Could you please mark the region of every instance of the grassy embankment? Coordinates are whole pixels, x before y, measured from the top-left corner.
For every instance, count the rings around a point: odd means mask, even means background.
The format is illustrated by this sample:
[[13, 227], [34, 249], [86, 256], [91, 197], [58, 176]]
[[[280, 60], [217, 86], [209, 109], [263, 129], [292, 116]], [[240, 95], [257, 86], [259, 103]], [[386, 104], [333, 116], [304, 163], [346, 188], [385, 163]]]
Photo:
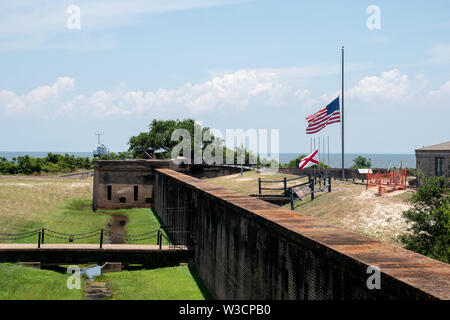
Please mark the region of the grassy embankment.
[[[87, 232], [102, 228], [106, 229], [108, 223], [113, 215], [124, 215], [128, 217], [126, 228], [127, 234], [138, 234], [158, 229], [160, 224], [149, 209], [138, 209], [107, 211], [103, 209], [93, 213], [91, 204], [92, 192], [92, 179], [77, 180], [71, 179], [57, 179], [30, 177], [7, 177], [3, 176], [0, 180], [0, 200], [3, 205], [0, 215], [0, 233], [20, 233], [44, 227], [49, 229], [68, 234]], [[67, 240], [52, 238], [49, 233], [46, 237], [46, 243], [67, 243]], [[37, 239], [35, 234], [33, 237], [11, 241], [15, 243], [34, 243]], [[100, 240], [96, 236], [88, 239], [76, 240], [76, 243], [96, 243]], [[137, 242], [151, 244], [156, 243], [156, 238]], [[7, 244], [8, 241], [1, 241]]]
[[[43, 227], [66, 233], [78, 233], [107, 227], [107, 223], [111, 220], [111, 215], [117, 214], [129, 216], [126, 227], [127, 234], [138, 234], [158, 229], [159, 222], [149, 209], [139, 209], [93, 212], [91, 208], [92, 190], [92, 179], [77, 180], [71, 179], [52, 179], [48, 177], [26, 177], [0, 176], [0, 200], [3, 205], [0, 215], [0, 232], [7, 233], [20, 233]], [[186, 267], [175, 267], [151, 270], [133, 271], [115, 274], [111, 273], [106, 275], [105, 279], [112, 284], [114, 297], [118, 299], [139, 299], [149, 297], [157, 299], [202, 299], [195, 276], [186, 271]], [[66, 286], [67, 275], [52, 271], [35, 269], [14, 264], [0, 264], [0, 299], [83, 299], [83, 293], [79, 290], [69, 290]], [[46, 243], [67, 243], [67, 240], [54, 239], [46, 235]], [[98, 237], [80, 240], [75, 243], [98, 243]], [[13, 241], [17, 243], [35, 243], [35, 237]], [[156, 242], [156, 238], [132, 243], [152, 244]]]
[[[314, 202], [308, 196], [304, 200], [295, 202], [295, 211], [304, 215], [316, 217], [325, 223], [351, 230], [375, 239], [401, 245], [396, 236], [407, 231], [407, 225], [401, 214], [410, 207], [408, 201], [411, 197], [412, 192], [397, 192], [386, 194], [381, 197], [375, 195], [376, 188], [370, 189], [367, 193], [365, 186], [351, 183], [332, 180], [332, 193], [322, 192], [316, 193]], [[210, 179], [206, 181], [245, 194], [258, 194], [258, 178], [265, 180], [280, 180], [285, 176], [290, 179], [291, 175], [262, 175], [255, 172], [246, 172], [243, 177], [238, 174]], [[276, 194], [278, 191], [264, 191], [263, 194]], [[282, 187], [282, 183], [269, 185], [271, 187]], [[290, 209], [290, 204], [286, 204], [285, 208]], [[295, 181], [291, 183], [299, 183]]]
[[196, 300], [211, 299], [195, 272], [187, 266], [180, 266], [178, 267], [169, 267], [150, 270], [130, 271], [125, 271], [114, 273], [107, 273], [96, 279], [99, 281], [106, 281], [113, 292], [112, 300], [186, 300], [184, 299]]
[[[66, 282], [69, 275], [62, 274], [54, 271], [42, 270], [15, 264], [5, 263], [0, 265], [0, 300], [79, 300], [84, 299], [83, 290], [68, 290]], [[84, 288], [84, 280], [82, 285]]]

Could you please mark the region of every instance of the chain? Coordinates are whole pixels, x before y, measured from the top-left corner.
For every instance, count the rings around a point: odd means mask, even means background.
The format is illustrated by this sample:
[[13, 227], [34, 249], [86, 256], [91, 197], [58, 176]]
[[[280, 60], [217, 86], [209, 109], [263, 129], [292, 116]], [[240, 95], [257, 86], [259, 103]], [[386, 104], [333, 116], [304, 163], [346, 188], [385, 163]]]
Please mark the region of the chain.
[[136, 237], [143, 236], [156, 233], [159, 230], [153, 230], [149, 232], [145, 233], [137, 234], [133, 235], [129, 235], [121, 233], [118, 233], [110, 230], [106, 230], [107, 233], [111, 235], [113, 235], [125, 237]]
[[[102, 229], [98, 229], [93, 231], [81, 233], [75, 233], [73, 234], [60, 232], [45, 228], [40, 228], [35, 230], [23, 233], [14, 234], [4, 233], [0, 233], [0, 235], [13, 236], [15, 237], [0, 238], [0, 240], [17, 240], [22, 239], [33, 236], [43, 230], [46, 237], [49, 237], [64, 240], [80, 240], [95, 237], [101, 234]], [[141, 241], [155, 238], [158, 230], [153, 230], [149, 232], [138, 234], [130, 235], [119, 233], [109, 230], [105, 230], [105, 235], [115, 238], [123, 238], [130, 241]], [[168, 241], [170, 240], [163, 234], [164, 238]]]
[[98, 233], [88, 235], [83, 237], [63, 237], [50, 234], [45, 234], [45, 236], [48, 236], [54, 238], [66, 240], [80, 240], [95, 237], [93, 236], [97, 236], [101, 233], [100, 232], [96, 232]]
[[[123, 238], [130, 241], [139, 241], [151, 239], [155, 238], [158, 235], [154, 234], [153, 234], [147, 237], [136, 238], [137, 235], [130, 236], [124, 235], [120, 235], [120, 236], [116, 234], [117, 235], [110, 235], [112, 234], [108, 235], [112, 238], [119, 239]], [[145, 235], [144, 233], [143, 235]]]
[[93, 231], [81, 233], [65, 233], [59, 232], [49, 229], [45, 228], [44, 230], [55, 234], [71, 236], [79, 236], [91, 234], [100, 232], [101, 230], [102, 229], [97, 229]]
[[17, 240], [27, 238], [35, 235], [37, 233], [32, 233], [34, 234], [29, 234], [16, 237], [10, 238], [0, 238], [0, 240], [4, 241], [9, 240]]
[[21, 233], [12, 234], [8, 233], [0, 233], [0, 235], [11, 236], [19, 236], [33, 234], [37, 232], [41, 231], [41, 229], [37, 229], [32, 231]]

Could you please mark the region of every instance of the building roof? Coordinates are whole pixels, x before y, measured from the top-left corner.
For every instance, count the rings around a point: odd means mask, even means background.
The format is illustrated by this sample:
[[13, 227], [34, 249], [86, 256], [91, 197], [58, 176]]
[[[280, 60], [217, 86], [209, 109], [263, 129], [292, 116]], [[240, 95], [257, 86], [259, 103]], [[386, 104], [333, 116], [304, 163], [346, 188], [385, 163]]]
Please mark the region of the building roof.
[[416, 149], [416, 151], [450, 151], [450, 141], [430, 146], [421, 148], [420, 149]]

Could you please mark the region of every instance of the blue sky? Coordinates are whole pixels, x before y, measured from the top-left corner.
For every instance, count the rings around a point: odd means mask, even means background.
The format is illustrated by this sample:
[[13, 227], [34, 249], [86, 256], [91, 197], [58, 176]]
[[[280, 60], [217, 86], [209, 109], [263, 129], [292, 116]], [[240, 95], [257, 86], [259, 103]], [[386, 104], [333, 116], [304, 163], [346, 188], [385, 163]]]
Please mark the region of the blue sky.
[[[310, 136], [305, 135], [306, 121], [304, 117], [322, 108], [336, 97], [340, 89], [340, 46], [345, 45], [346, 62], [345, 89], [346, 150], [350, 153], [413, 153], [415, 148], [450, 140], [450, 4], [447, 0], [423, 1], [250, 1], [241, 0], [117, 1], [37, 1], [19, 0], [0, 4], [0, 151], [91, 151], [96, 145], [95, 131], [105, 132], [103, 140], [112, 151], [125, 151], [129, 137], [145, 130], [152, 119], [193, 118], [210, 127], [220, 129], [280, 129], [280, 152], [307, 152], [310, 147]], [[331, 152], [340, 152], [340, 125], [334, 124], [315, 136], [330, 136]], [[370, 15], [365, 11], [370, 4], [380, 7], [381, 30], [368, 30], [366, 23]], [[68, 29], [66, 25], [70, 4], [80, 7], [81, 29]]]

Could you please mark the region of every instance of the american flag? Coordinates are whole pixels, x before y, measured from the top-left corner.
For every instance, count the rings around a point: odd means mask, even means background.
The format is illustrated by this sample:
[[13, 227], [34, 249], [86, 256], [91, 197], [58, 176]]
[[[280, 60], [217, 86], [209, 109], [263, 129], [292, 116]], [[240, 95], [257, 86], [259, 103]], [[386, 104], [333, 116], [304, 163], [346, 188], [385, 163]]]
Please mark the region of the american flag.
[[340, 112], [339, 97], [332, 102], [323, 109], [320, 110], [314, 114], [306, 117], [306, 119], [308, 122], [308, 126], [306, 129], [306, 134], [313, 134], [318, 132], [328, 125], [331, 124], [340, 122]]

